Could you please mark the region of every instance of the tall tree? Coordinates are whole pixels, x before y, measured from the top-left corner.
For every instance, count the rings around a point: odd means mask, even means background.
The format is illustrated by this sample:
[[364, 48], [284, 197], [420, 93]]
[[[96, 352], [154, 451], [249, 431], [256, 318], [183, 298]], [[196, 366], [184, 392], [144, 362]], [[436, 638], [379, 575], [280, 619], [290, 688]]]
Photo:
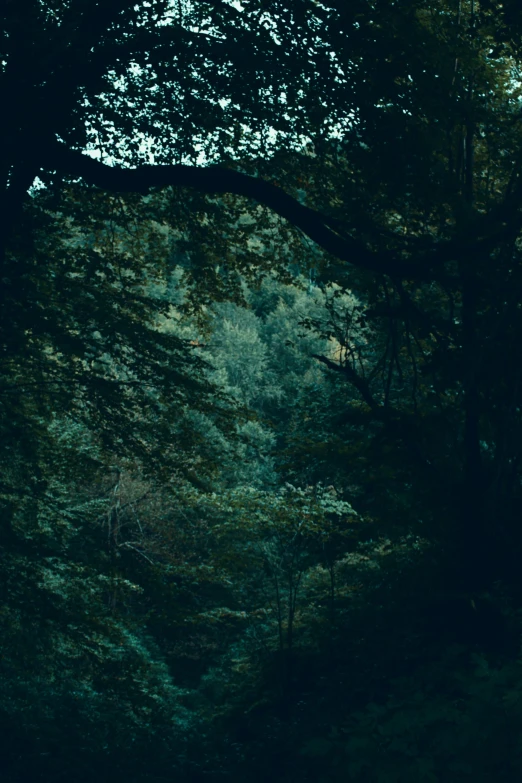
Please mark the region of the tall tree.
[[[518, 299], [520, 211], [522, 191], [517, 71], [520, 55], [519, 20], [511, 4], [498, 9], [474, 0], [375, 4], [326, 2], [170, 3], [24, 2], [7, 2], [2, 10], [1, 98], [5, 119], [1, 130], [3, 294], [8, 303], [1, 337], [7, 359], [27, 340], [28, 327], [13, 315], [35, 300], [26, 287], [36, 278], [25, 270], [34, 251], [25, 244], [44, 216], [28, 193], [37, 176], [56, 194], [75, 179], [112, 193], [148, 193], [152, 187], [191, 187], [207, 195], [228, 194], [260, 202], [327, 251], [320, 276], [360, 290], [385, 337], [381, 352], [365, 370], [349, 351], [341, 362], [318, 359], [351, 383], [373, 420], [427, 470], [438, 497], [445, 486], [458, 559], [473, 565], [464, 579], [479, 581], [492, 564], [490, 577], [499, 573], [507, 550], [518, 552], [520, 381], [515, 358], [520, 332]], [[438, 409], [448, 424], [454, 459], [448, 462], [449, 440], [440, 448], [429, 412]], [[397, 392], [405, 378], [410, 388], [409, 402]], [[299, 153], [308, 142], [310, 155]], [[499, 549], [496, 565], [491, 551]]]

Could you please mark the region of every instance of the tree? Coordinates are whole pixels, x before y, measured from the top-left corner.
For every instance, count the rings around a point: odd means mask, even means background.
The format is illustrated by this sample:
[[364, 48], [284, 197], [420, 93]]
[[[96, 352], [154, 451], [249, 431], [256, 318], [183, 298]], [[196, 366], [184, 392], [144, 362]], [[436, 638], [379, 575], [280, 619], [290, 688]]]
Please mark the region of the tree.
[[[378, 13], [367, 4], [307, 3], [250, 3], [242, 9], [228, 3], [150, 4], [48, 3], [7, 4], [2, 14], [2, 101], [6, 121], [2, 127], [4, 280], [16, 280], [13, 264], [20, 268], [20, 237], [35, 230], [33, 200], [26, 195], [37, 174], [56, 191], [72, 177], [112, 192], [142, 192], [167, 185], [252, 198], [279, 214], [339, 260], [323, 269], [323, 277], [368, 288], [369, 315], [389, 324], [389, 345], [382, 359], [391, 383], [409, 361], [409, 382], [418, 388], [422, 368], [426, 398], [447, 398], [450, 409], [458, 403], [464, 415], [449, 413], [461, 463], [447, 503], [460, 509], [458, 558], [473, 562], [475, 575], [486, 572], [499, 509], [505, 541], [518, 548], [513, 521], [518, 500], [518, 378], [511, 355], [518, 336], [516, 291], [520, 192], [516, 70], [520, 48], [510, 9], [492, 9], [487, 4], [461, 3], [457, 11], [443, 0], [435, 5], [380, 3]], [[380, 399], [347, 363], [342, 370], [379, 422], [418, 454], [425, 437], [406, 411], [391, 410], [389, 390]], [[304, 138], [314, 145], [312, 155], [299, 155]], [[285, 176], [290, 193], [276, 184]], [[292, 154], [281, 156], [283, 143]]]
[[[414, 557], [419, 533], [436, 542], [440, 576], [454, 578], [469, 610], [471, 597], [504, 578], [520, 600], [520, 336], [521, 139], [519, 121], [520, 18], [513, 3], [356, 1], [215, 3], [154, 0], [146, 3], [8, 0], [0, 12], [0, 100], [4, 119], [0, 132], [1, 394], [2, 542], [7, 549], [2, 588], [12, 607], [3, 615], [9, 647], [6, 681], [14, 682], [2, 715], [21, 737], [40, 737], [31, 729], [45, 725], [47, 703], [61, 716], [32, 750], [47, 753], [74, 712], [74, 691], [81, 692], [84, 715], [73, 724], [71, 747], [100, 725], [90, 750], [105, 746], [104, 726], [115, 720], [111, 698], [127, 706], [113, 768], [128, 750], [127, 736], [148, 743], [150, 726], [182, 725], [185, 714], [165, 664], [170, 633], [183, 620], [197, 628], [200, 673], [217, 660], [231, 660], [242, 609], [230, 605], [224, 565], [204, 581], [202, 559], [252, 553], [258, 532], [245, 517], [250, 482], [262, 486], [287, 478], [297, 486], [332, 485], [387, 532], [404, 535], [405, 561]], [[332, 532], [309, 570], [309, 551], [292, 527], [296, 521], [266, 488], [265, 534], [258, 549], [278, 607], [274, 626], [285, 649], [295, 648], [299, 597], [306, 593], [312, 626], [326, 604], [331, 618], [340, 611], [339, 575], [352, 567], [326, 514], [312, 533]], [[390, 664], [377, 663], [380, 690], [418, 654], [387, 631], [409, 615], [402, 566], [371, 584], [379, 625], [363, 619], [347, 650], [360, 645], [367, 662], [345, 663], [346, 682], [363, 672], [364, 695], [372, 694], [371, 670], [385, 637]], [[243, 279], [254, 263], [261, 275], [272, 269], [287, 280], [297, 269], [324, 293], [338, 291], [327, 314], [302, 307], [308, 341], [287, 324], [286, 312], [249, 293], [258, 321], [223, 301], [241, 299]], [[179, 503], [131, 538], [112, 478], [123, 469], [176, 484]], [[191, 580], [186, 606], [149, 621], [155, 641], [135, 625], [148, 612], [130, 597], [143, 582], [164, 597]], [[241, 509], [242, 534], [214, 552], [201, 535], [220, 512], [226, 482]], [[231, 316], [212, 335], [222, 342], [209, 371], [195, 321], [168, 330], [175, 287], [175, 319], [196, 314], [202, 324], [210, 304]], [[36, 699], [40, 662], [52, 684], [27, 720], [26, 703]], [[255, 446], [267, 463], [232, 473], [234, 456], [251, 456]], [[42, 652], [27, 652], [20, 617], [41, 636]], [[43, 773], [70, 778], [71, 758], [51, 762]], [[242, 430], [235, 420], [234, 398], [255, 409]], [[232, 641], [224, 654], [208, 630], [214, 623]], [[279, 422], [277, 457], [263, 408]], [[433, 769], [399, 765], [392, 774], [430, 775]], [[102, 549], [96, 525], [103, 510], [110, 534]], [[244, 575], [237, 592], [254, 602], [255, 590]], [[233, 363], [234, 346], [250, 349], [250, 362]], [[12, 776], [26, 773], [13, 742]], [[183, 268], [184, 298], [170, 267]], [[92, 619], [84, 602], [84, 587], [97, 611]], [[187, 633], [180, 642], [186, 661], [192, 638]], [[395, 542], [375, 544], [375, 551], [397, 550]], [[235, 452], [228, 441], [240, 435], [244, 449]], [[89, 552], [77, 552], [84, 528]], [[219, 502], [208, 495], [209, 479], [218, 490]], [[77, 655], [93, 661], [90, 669], [77, 664]], [[266, 737], [278, 736], [275, 719]]]

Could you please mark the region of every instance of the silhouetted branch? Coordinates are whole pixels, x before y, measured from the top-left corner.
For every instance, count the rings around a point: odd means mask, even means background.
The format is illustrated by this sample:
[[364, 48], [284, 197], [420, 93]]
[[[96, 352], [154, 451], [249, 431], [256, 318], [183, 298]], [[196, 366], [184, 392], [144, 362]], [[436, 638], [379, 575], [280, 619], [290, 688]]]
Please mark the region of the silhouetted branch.
[[55, 141], [46, 147], [42, 162], [44, 167], [84, 179], [88, 183], [109, 191], [147, 193], [153, 187], [192, 187], [205, 193], [227, 193], [246, 197], [265, 205], [287, 220], [324, 249], [341, 260], [372, 271], [389, 274], [397, 278], [431, 280], [435, 277], [434, 267], [440, 265], [439, 260], [432, 255], [428, 264], [422, 256], [418, 261], [405, 261], [390, 251], [371, 251], [360, 242], [346, 234], [338, 220], [326, 216], [304, 205], [277, 186], [266, 181], [237, 171], [218, 166], [201, 167], [182, 164], [168, 165], [143, 165], [136, 168], [120, 168], [108, 165], [80, 152], [68, 149], [65, 144]]

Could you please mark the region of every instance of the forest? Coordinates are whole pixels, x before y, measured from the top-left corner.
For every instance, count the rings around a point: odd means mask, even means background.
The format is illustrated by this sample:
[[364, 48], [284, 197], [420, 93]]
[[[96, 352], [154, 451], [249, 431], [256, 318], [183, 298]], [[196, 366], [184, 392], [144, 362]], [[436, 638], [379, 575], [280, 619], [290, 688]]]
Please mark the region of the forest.
[[7, 783], [520, 783], [522, 764], [522, 5], [512, 0], [133, 0], [2, 0], [0, 15], [0, 777]]

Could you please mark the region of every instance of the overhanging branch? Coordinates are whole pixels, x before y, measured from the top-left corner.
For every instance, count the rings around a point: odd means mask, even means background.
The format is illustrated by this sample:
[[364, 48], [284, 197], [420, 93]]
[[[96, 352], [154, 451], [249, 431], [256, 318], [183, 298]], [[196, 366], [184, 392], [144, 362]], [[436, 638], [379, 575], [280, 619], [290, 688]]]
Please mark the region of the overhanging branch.
[[82, 178], [88, 183], [109, 191], [146, 193], [153, 187], [191, 187], [207, 193], [227, 193], [246, 197], [265, 205], [299, 229], [317, 244], [337, 258], [368, 270], [392, 275], [397, 278], [423, 280], [435, 280], [433, 257], [428, 264], [422, 257], [418, 262], [409, 262], [388, 251], [371, 251], [357, 240], [336, 232], [339, 222], [303, 205], [280, 188], [264, 180], [219, 166], [200, 167], [181, 164], [171, 165], [143, 165], [133, 169], [112, 167], [77, 151], [71, 151], [63, 144], [56, 141], [48, 146], [42, 162], [44, 167]]

